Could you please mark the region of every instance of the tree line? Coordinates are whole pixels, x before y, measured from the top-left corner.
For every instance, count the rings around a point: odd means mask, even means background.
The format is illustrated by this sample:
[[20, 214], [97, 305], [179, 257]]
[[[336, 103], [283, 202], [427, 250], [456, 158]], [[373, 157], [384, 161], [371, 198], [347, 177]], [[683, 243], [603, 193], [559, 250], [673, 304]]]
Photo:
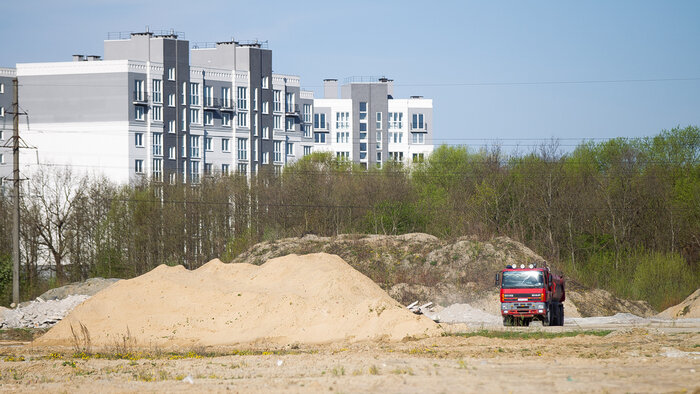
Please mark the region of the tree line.
[[[227, 261], [257, 242], [311, 233], [325, 236], [346, 233], [398, 234], [421, 231], [448, 239], [471, 234], [484, 239], [503, 234], [522, 242], [558, 266], [571, 278], [586, 285], [605, 288], [623, 297], [648, 300], [658, 309], [677, 303], [700, 285], [700, 129], [691, 126], [664, 131], [653, 137], [580, 143], [572, 152], [562, 153], [556, 139], [529, 153], [504, 154], [498, 145], [474, 150], [458, 146], [439, 146], [425, 162], [407, 166], [390, 162], [377, 169], [364, 170], [328, 154], [317, 153], [303, 158], [277, 174], [268, 167], [250, 179], [236, 174], [204, 176], [198, 185], [152, 183], [145, 180], [137, 185], [117, 185], [103, 179], [81, 175], [68, 168], [45, 168], [24, 182], [21, 201], [22, 299], [31, 298], [52, 286], [96, 276], [128, 278], [140, 275], [161, 264], [178, 265], [193, 269], [215, 257]], [[11, 288], [11, 201], [9, 193], [0, 195], [0, 295], [3, 304], [9, 303]]]

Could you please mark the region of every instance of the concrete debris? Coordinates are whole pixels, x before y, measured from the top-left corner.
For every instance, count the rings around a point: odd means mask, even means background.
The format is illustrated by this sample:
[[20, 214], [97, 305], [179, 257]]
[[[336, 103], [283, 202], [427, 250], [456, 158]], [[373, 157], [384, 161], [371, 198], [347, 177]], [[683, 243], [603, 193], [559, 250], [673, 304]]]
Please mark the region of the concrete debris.
[[44, 300], [56, 300], [65, 298], [71, 295], [82, 295], [91, 296], [104, 289], [110, 286], [121, 279], [110, 278], [108, 279], [98, 277], [94, 278], [91, 278], [81, 282], [72, 283], [67, 285], [49, 290], [38, 297]]
[[1, 317], [0, 328], [4, 329], [13, 328], [47, 328], [51, 327], [61, 320], [78, 305], [90, 297], [86, 295], [70, 295], [60, 300], [44, 300], [40, 297], [21, 306], [14, 309], [5, 309]]

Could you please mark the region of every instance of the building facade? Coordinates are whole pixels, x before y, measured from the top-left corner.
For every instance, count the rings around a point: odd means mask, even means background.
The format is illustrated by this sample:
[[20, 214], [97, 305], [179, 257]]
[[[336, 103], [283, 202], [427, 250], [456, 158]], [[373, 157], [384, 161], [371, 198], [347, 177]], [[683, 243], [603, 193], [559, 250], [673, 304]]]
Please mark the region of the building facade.
[[83, 168], [88, 172], [99, 172], [118, 182], [135, 182], [144, 177], [167, 182], [197, 182], [207, 174], [239, 172], [251, 175], [266, 167], [279, 171], [283, 165], [294, 161], [312, 146], [314, 139], [304, 136], [304, 110], [312, 111], [313, 94], [301, 90], [299, 77], [272, 74], [272, 52], [259, 43], [220, 42], [209, 47], [190, 49], [189, 42], [173, 34], [158, 35], [149, 32], [132, 34], [127, 37], [105, 41], [104, 57], [75, 55], [72, 62], [17, 64], [22, 105], [30, 114], [32, 127], [22, 129], [22, 136], [39, 149], [39, 162], [27, 165], [66, 165]]
[[[368, 168], [393, 160], [409, 164], [424, 159], [432, 150], [432, 100], [419, 97], [393, 99], [393, 81], [384, 78], [367, 80], [351, 79], [339, 89], [337, 80], [324, 80], [324, 98], [315, 100], [313, 92], [302, 89], [299, 76], [272, 73], [272, 53], [263, 43], [230, 41], [193, 47], [173, 32], [162, 34], [146, 32], [118, 35], [104, 42], [104, 56], [73, 55], [73, 61], [17, 64], [16, 74], [20, 84], [19, 95], [22, 109], [29, 114], [29, 121], [20, 124], [22, 138], [38, 151], [22, 152], [22, 172], [26, 174], [46, 166], [65, 166], [100, 175], [119, 183], [135, 183], [142, 179], [170, 182], [196, 183], [209, 174], [241, 173], [249, 176], [264, 170], [279, 172], [285, 166], [314, 151], [327, 151]], [[0, 69], [0, 83], [4, 83], [4, 93], [0, 93], [0, 108], [9, 108], [13, 69]], [[8, 155], [4, 153], [0, 166], [0, 176], [6, 171]], [[0, 122], [11, 130], [13, 120], [3, 115]], [[0, 140], [8, 137], [7, 131], [3, 131]]]
[[341, 88], [338, 96], [338, 83], [336, 79], [324, 79], [324, 99], [314, 99], [314, 135], [316, 151], [330, 151], [339, 158], [343, 158], [367, 168], [374, 166], [381, 167], [386, 161], [395, 161], [407, 164], [422, 161], [432, 152], [432, 100], [416, 96], [406, 99], [393, 99], [393, 81], [386, 78], [349, 78]]

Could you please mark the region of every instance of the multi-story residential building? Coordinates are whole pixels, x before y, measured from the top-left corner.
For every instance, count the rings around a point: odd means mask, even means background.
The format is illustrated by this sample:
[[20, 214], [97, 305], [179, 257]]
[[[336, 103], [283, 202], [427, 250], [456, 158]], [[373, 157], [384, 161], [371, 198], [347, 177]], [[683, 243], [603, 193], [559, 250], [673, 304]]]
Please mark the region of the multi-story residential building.
[[11, 140], [13, 132], [13, 115], [9, 112], [12, 112], [13, 84], [13, 80], [15, 77], [15, 70], [8, 68], [0, 68], [0, 188], [4, 184], [8, 184], [7, 180], [12, 176], [12, 157]]
[[314, 150], [319, 151], [331, 151], [338, 157], [358, 163], [364, 167], [379, 166], [389, 160], [410, 163], [424, 160], [433, 150], [432, 139], [432, 100], [416, 96], [406, 99], [393, 99], [393, 81], [386, 78], [349, 78], [341, 88], [339, 98], [337, 79], [324, 79], [324, 99], [314, 99]]
[[313, 144], [305, 125], [310, 124], [313, 95], [300, 89], [299, 77], [272, 74], [272, 52], [261, 43], [223, 42], [191, 49], [188, 42], [172, 32], [161, 34], [146, 32], [116, 36], [104, 42], [104, 57], [75, 55], [72, 62], [17, 64], [22, 107], [30, 114], [31, 128], [23, 128], [22, 136], [39, 151], [39, 162], [30, 165], [68, 165], [103, 174], [118, 182], [134, 182], [143, 177], [169, 182], [198, 182], [202, 176], [212, 173], [256, 173], [264, 166], [277, 169], [301, 156]]

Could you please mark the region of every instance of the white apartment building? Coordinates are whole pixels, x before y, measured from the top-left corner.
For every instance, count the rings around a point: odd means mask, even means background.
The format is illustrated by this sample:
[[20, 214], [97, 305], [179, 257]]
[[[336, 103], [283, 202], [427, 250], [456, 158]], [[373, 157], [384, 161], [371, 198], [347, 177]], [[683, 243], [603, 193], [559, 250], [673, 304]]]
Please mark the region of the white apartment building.
[[324, 79], [324, 99], [314, 99], [314, 151], [329, 151], [338, 157], [357, 163], [364, 167], [379, 166], [389, 160], [401, 162], [407, 164], [424, 160], [433, 151], [432, 120], [432, 100], [416, 96], [406, 99], [393, 99], [393, 81], [385, 78], [348, 78], [342, 88], [339, 97], [337, 79]]

